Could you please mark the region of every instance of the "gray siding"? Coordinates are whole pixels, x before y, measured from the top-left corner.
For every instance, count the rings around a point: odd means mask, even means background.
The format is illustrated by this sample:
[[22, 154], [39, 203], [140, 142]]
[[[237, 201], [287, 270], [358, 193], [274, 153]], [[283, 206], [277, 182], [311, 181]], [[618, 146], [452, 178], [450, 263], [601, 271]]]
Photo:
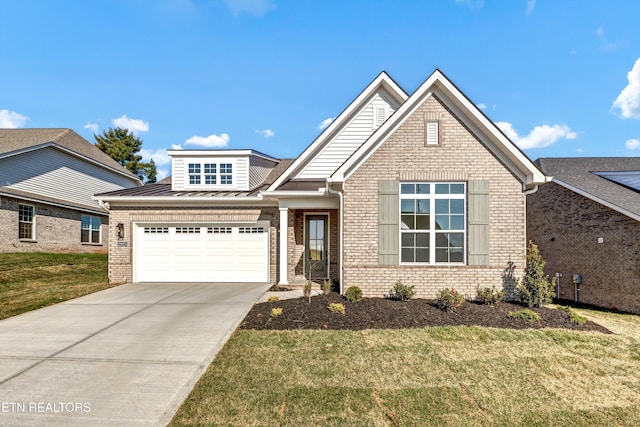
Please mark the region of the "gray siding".
[[92, 201], [92, 196], [97, 193], [112, 191], [136, 186], [133, 180], [120, 175], [53, 148], [45, 148], [2, 159], [0, 159], [0, 185], [19, 190], [89, 206], [98, 206], [96, 201]]
[[253, 189], [262, 184], [266, 178], [275, 166], [277, 164], [274, 162], [260, 157], [254, 156], [250, 156], [249, 179], [249, 190]]

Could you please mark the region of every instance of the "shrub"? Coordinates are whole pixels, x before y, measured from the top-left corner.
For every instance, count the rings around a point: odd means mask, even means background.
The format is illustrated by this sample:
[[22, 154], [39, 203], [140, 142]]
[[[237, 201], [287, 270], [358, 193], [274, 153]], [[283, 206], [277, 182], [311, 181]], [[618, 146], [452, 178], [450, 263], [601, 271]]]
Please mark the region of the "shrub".
[[510, 312], [506, 315], [510, 318], [518, 320], [524, 320], [530, 322], [536, 322], [541, 319], [540, 315], [532, 310], [528, 309], [524, 309], [518, 311]]
[[304, 285], [303, 288], [303, 297], [307, 299], [310, 304], [311, 301], [312, 280], [307, 280]]
[[275, 318], [280, 316], [283, 312], [283, 308], [279, 307], [275, 308], [272, 308], [270, 315], [271, 317]]
[[346, 309], [344, 305], [340, 303], [330, 303], [327, 308], [332, 312], [338, 314], [345, 315], [346, 311]]
[[277, 295], [273, 295], [269, 297], [267, 301], [270, 302], [275, 302], [279, 301], [279, 297]]
[[324, 295], [328, 295], [331, 291], [332, 286], [330, 280], [324, 280], [322, 287], [322, 290]]
[[438, 307], [447, 312], [454, 311], [462, 305], [465, 301], [464, 296], [459, 293], [452, 288], [451, 289], [445, 288], [438, 292], [437, 297], [437, 303]]
[[476, 300], [481, 303], [486, 304], [493, 305], [504, 300], [506, 294], [504, 290], [499, 290], [494, 286], [490, 287], [492, 288], [486, 287], [482, 288], [478, 287]]
[[575, 324], [578, 325], [583, 325], [587, 322], [587, 318], [577, 313], [572, 309], [569, 307], [561, 307], [561, 309], [568, 313], [570, 317], [570, 321]]
[[555, 278], [550, 282], [545, 275], [544, 270], [546, 263], [540, 254], [537, 245], [530, 241], [527, 249], [526, 260], [527, 264], [524, 272], [524, 276], [515, 287], [515, 291], [519, 296], [521, 301], [525, 303], [530, 307], [539, 307], [543, 304], [551, 302], [554, 294]]
[[362, 298], [362, 292], [360, 288], [356, 286], [350, 286], [345, 292], [344, 297], [348, 300], [346, 301], [353, 302], [360, 301]]
[[403, 284], [399, 279], [394, 285], [388, 297], [391, 299], [396, 300], [403, 301], [407, 301], [414, 297], [416, 293], [413, 285], [410, 286]]

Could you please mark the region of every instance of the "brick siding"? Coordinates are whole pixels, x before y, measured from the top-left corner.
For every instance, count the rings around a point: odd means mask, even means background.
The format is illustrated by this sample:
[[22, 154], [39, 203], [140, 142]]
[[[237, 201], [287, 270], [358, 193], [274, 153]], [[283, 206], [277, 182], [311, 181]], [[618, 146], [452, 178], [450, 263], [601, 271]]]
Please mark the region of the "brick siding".
[[562, 273], [560, 284], [560, 297], [564, 299], [575, 300], [575, 289], [572, 279], [573, 274], [581, 274], [583, 282], [579, 287], [578, 298], [582, 302], [608, 308], [614, 306], [620, 310], [640, 313], [640, 223], [618, 212], [554, 183], [550, 183], [540, 187], [537, 192], [527, 197], [527, 214], [528, 238], [538, 245], [542, 256], [547, 262], [546, 273], [553, 277], [558, 272]]
[[[81, 218], [82, 212], [76, 210], [2, 196], [0, 196], [0, 252], [33, 252], [37, 251], [90, 253], [94, 252], [105, 253], [108, 247], [108, 215], [102, 216], [95, 214], [90, 215], [101, 217], [101, 244], [87, 244], [81, 242]], [[34, 218], [35, 240], [24, 240], [18, 238], [19, 216], [18, 204], [24, 204], [34, 206]]]
[[[432, 298], [441, 288], [452, 287], [469, 296], [475, 296], [477, 285], [503, 287], [502, 273], [510, 260], [515, 263], [517, 273], [521, 273], [525, 263], [525, 198], [522, 191], [522, 183], [449, 111], [435, 98], [431, 97], [425, 101], [345, 183], [344, 200], [344, 288], [354, 285], [360, 286], [365, 296], [384, 296], [398, 279], [409, 285], [415, 285], [418, 297]], [[490, 266], [378, 266], [378, 180], [391, 180], [404, 181], [464, 181], [481, 179], [490, 181]], [[439, 119], [441, 143], [436, 146], [425, 146], [425, 117]], [[504, 287], [512, 296], [512, 284]]]

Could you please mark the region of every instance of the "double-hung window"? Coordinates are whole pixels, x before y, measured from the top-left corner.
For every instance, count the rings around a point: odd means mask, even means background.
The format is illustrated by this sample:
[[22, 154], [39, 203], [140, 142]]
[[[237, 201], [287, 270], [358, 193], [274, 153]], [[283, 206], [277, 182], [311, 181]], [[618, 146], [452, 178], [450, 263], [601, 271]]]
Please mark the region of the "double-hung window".
[[81, 217], [81, 243], [100, 243], [100, 231], [101, 221], [100, 217], [82, 214]]
[[461, 264], [465, 262], [466, 223], [466, 208], [465, 204], [466, 194], [465, 183], [426, 183], [418, 182], [414, 183], [400, 183], [400, 240], [401, 264]]
[[188, 168], [189, 184], [201, 184], [201, 164], [197, 163], [189, 163]]
[[215, 185], [217, 182], [216, 175], [217, 165], [214, 163], [204, 163], [205, 184], [210, 185]]
[[220, 183], [223, 184], [232, 184], [232, 164], [230, 163], [221, 163], [220, 166]]
[[25, 205], [19, 204], [19, 239], [35, 239], [34, 226], [34, 206], [29, 205]]

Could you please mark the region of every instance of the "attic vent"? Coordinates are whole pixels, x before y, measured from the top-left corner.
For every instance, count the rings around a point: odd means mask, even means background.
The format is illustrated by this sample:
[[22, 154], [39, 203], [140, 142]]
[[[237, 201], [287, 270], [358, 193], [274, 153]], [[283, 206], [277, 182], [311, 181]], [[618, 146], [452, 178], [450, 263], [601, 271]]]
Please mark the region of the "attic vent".
[[383, 124], [387, 117], [387, 109], [384, 107], [376, 107], [375, 109], [374, 122], [374, 128], [377, 128]]
[[426, 145], [439, 145], [439, 121], [428, 121], [426, 124]]

